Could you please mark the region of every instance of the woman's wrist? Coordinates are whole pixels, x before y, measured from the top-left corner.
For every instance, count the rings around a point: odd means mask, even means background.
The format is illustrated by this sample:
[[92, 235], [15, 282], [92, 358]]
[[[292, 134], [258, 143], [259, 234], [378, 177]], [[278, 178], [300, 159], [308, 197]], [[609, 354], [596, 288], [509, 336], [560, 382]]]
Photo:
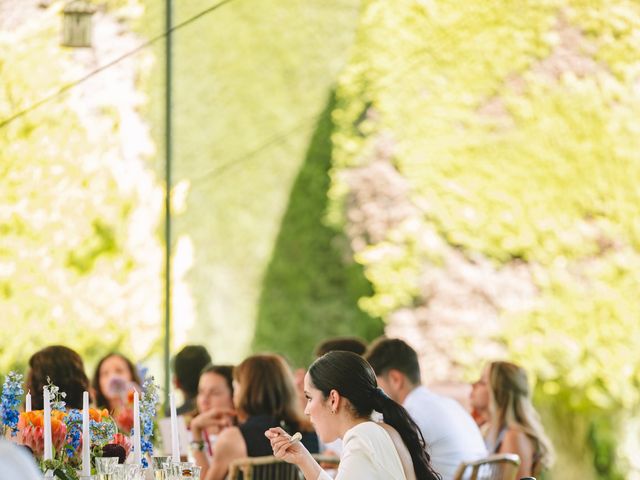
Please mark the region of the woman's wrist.
[[191, 427], [191, 431], [192, 441], [196, 442], [200, 442], [204, 441], [202, 429], [192, 424]]
[[300, 468], [306, 479], [311, 479], [315, 480], [320, 474], [322, 470], [320, 466], [317, 462], [308, 451], [305, 451], [299, 462], [296, 462], [298, 467]]

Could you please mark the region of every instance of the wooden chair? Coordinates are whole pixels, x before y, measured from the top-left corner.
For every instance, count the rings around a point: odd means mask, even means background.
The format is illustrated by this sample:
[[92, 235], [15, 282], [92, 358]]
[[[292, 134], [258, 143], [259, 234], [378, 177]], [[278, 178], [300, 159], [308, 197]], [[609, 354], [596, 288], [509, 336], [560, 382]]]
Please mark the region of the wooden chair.
[[515, 480], [520, 462], [519, 456], [514, 454], [494, 454], [476, 461], [470, 462], [463, 462], [459, 467], [454, 477], [454, 480]]
[[[249, 457], [235, 460], [231, 463], [229, 473], [227, 480], [304, 480], [304, 476], [297, 466], [287, 463], [272, 456], [264, 456], [262, 457]], [[337, 468], [339, 461], [338, 457], [319, 455], [312, 455], [325, 468], [333, 466]]]

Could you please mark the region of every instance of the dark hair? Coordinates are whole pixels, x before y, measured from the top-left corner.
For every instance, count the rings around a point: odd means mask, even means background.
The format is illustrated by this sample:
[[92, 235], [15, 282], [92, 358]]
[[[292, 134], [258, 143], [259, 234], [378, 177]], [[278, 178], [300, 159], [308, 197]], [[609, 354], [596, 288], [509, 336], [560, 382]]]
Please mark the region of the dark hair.
[[410, 382], [416, 385], [421, 383], [421, 379], [420, 368], [416, 351], [403, 340], [380, 337], [372, 343], [364, 356], [374, 370], [377, 376], [384, 376], [392, 369], [397, 370], [406, 375]]
[[340, 395], [348, 400], [357, 418], [369, 418], [374, 410], [383, 414], [384, 422], [394, 428], [400, 435], [411, 456], [416, 478], [420, 480], [428, 480], [441, 478], [431, 467], [429, 454], [425, 451], [425, 440], [420, 430], [403, 407], [388, 397], [377, 385], [376, 376], [371, 366], [360, 356], [351, 352], [335, 351], [326, 354], [315, 361], [310, 367], [308, 372], [313, 386], [321, 391], [326, 399], [332, 390], [336, 390]]
[[211, 363], [211, 358], [206, 348], [201, 345], [188, 345], [176, 354], [173, 360], [174, 372], [180, 387], [188, 397], [193, 397], [197, 396], [199, 377], [201, 372], [204, 367]]
[[363, 355], [367, 348], [366, 342], [359, 338], [355, 337], [334, 337], [325, 340], [316, 346], [315, 353], [316, 357], [319, 357], [331, 351], [349, 351], [359, 355]]
[[249, 416], [264, 414], [274, 417], [277, 421], [283, 421], [287, 426], [309, 428], [308, 422], [304, 418], [299, 406], [299, 402], [295, 388], [293, 378], [289, 367], [283, 358], [274, 354], [262, 354], [249, 357], [234, 368], [233, 377], [240, 385], [240, 394], [236, 408]]
[[32, 396], [32, 409], [37, 410], [42, 409], [44, 405], [43, 396], [43, 387], [48, 384], [47, 377], [49, 377], [52, 383], [58, 387], [60, 392], [66, 392], [64, 400], [68, 408], [82, 409], [83, 403], [83, 392], [89, 390], [89, 380], [85, 373], [82, 359], [78, 353], [67, 347], [59, 345], [53, 345], [45, 348], [33, 354], [29, 360], [30, 369], [27, 376], [26, 385]]
[[234, 367], [230, 365], [217, 365], [209, 364], [203, 368], [200, 374], [200, 377], [205, 374], [211, 373], [216, 374], [224, 378], [229, 389], [233, 396], [233, 373]]
[[138, 385], [141, 386], [141, 380], [137, 371], [137, 370], [131, 361], [127, 357], [120, 353], [115, 352], [111, 352], [100, 359], [95, 369], [91, 384], [95, 395], [95, 403], [98, 408], [109, 408], [109, 402], [100, 386], [100, 370], [104, 362], [111, 357], [117, 357], [123, 360], [126, 364], [130, 373], [131, 380]]

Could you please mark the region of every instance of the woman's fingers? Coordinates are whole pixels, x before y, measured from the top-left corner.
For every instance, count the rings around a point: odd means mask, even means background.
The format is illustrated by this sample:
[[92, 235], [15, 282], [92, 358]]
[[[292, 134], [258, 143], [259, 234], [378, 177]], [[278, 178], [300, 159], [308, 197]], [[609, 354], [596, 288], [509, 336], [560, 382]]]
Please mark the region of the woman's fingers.
[[271, 428], [266, 431], [265, 432], [265, 436], [270, 439], [277, 438], [275, 437], [282, 436], [288, 436], [288, 435], [282, 428], [278, 427], [273, 427], [275, 428]]
[[275, 456], [282, 455], [286, 453], [287, 449], [290, 445], [290, 443], [286, 437], [277, 437], [271, 441], [273, 451]]
[[265, 435], [270, 441], [274, 456], [278, 458], [282, 458], [289, 452], [289, 448], [293, 445], [291, 442], [291, 436], [282, 429], [277, 427], [265, 431]]

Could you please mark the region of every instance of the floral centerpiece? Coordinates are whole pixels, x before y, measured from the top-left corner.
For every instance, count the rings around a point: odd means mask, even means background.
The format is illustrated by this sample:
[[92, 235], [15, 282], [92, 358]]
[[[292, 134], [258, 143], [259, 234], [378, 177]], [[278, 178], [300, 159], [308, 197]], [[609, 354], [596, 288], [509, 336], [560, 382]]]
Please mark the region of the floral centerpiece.
[[[82, 439], [82, 410], [76, 409], [67, 409], [65, 403], [62, 399], [66, 396], [64, 392], [59, 392], [58, 387], [49, 383], [49, 390], [51, 409], [51, 423], [53, 460], [43, 460], [44, 446], [44, 410], [39, 410], [20, 413], [18, 425], [19, 441], [31, 449], [43, 472], [50, 470], [59, 478], [63, 480], [74, 480], [78, 478], [77, 470], [81, 465]], [[89, 412], [89, 426], [91, 457], [101, 456], [104, 446], [114, 441], [117, 433], [117, 427], [107, 410], [99, 410], [91, 408]]]
[[[55, 476], [62, 480], [77, 480], [81, 463], [83, 418], [81, 409], [67, 409], [64, 401], [65, 393], [59, 391], [58, 387], [49, 383], [49, 396], [51, 407], [51, 426], [53, 459], [44, 461], [44, 410], [39, 410], [19, 413], [19, 407], [22, 402], [22, 375], [11, 372], [7, 377], [3, 386], [0, 408], [3, 431], [9, 430], [19, 443], [28, 447], [32, 452], [42, 471], [53, 471]], [[103, 456], [118, 457], [120, 463], [124, 463], [132, 448], [132, 443], [127, 435], [119, 431], [115, 420], [105, 408], [101, 410], [90, 408], [89, 413], [90, 458], [92, 463], [94, 458]], [[153, 433], [153, 420], [157, 411], [158, 399], [157, 389], [152, 377], [144, 383], [142, 400], [140, 404], [141, 438], [141, 454], [153, 455], [153, 446], [151, 440]], [[142, 458], [144, 466], [148, 465], [146, 458]]]

